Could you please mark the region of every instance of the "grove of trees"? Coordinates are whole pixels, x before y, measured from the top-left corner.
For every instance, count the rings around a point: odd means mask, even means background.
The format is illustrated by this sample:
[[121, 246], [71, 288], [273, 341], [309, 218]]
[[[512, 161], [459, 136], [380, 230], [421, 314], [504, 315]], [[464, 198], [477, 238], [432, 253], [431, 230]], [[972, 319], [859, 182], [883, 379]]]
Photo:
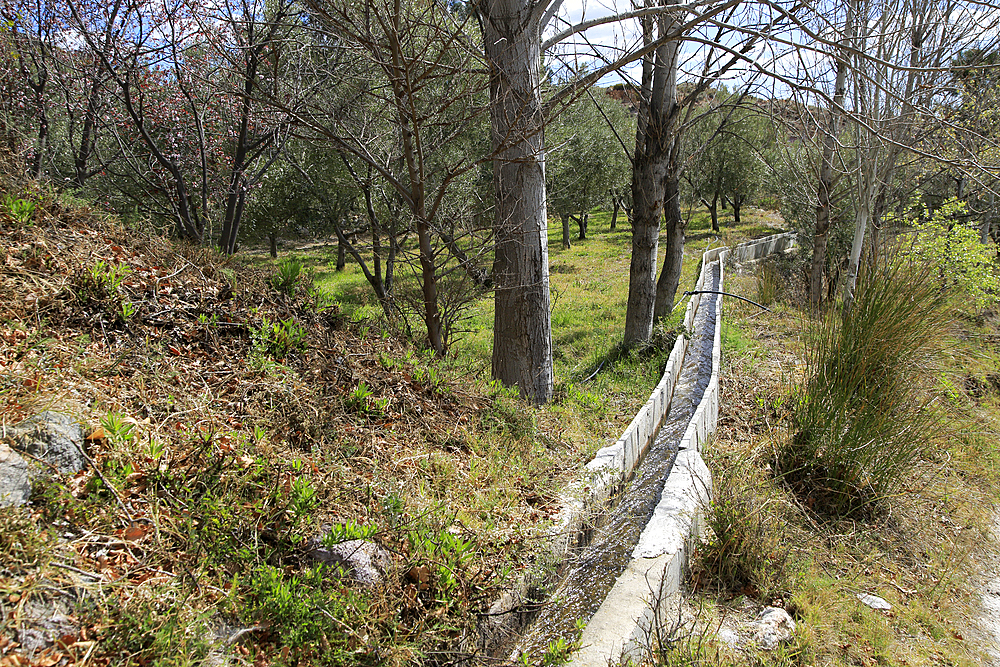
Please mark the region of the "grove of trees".
[[[423, 1], [233, 0], [202, 4], [170, 0], [65, 1], [8, 0], [1, 8], [0, 78], [4, 143], [30, 174], [192, 243], [211, 243], [230, 255], [245, 241], [275, 240], [287, 230], [335, 235], [342, 253], [361, 268], [386, 317], [420, 320], [428, 347], [445, 356], [467, 301], [492, 292], [495, 303], [492, 375], [537, 404], [550, 400], [553, 384], [547, 237], [550, 217], [562, 224], [563, 246], [572, 244], [571, 220], [584, 240], [593, 207], [628, 208], [632, 239], [624, 345], [649, 341], [655, 320], [670, 312], [676, 299], [687, 223], [682, 204], [704, 203], [718, 231], [718, 206], [731, 206], [735, 215], [764, 188], [781, 195], [785, 219], [809, 236], [808, 298], [818, 307], [843, 288], [848, 308], [864, 244], [920, 201], [930, 215], [951, 196], [984, 244], [991, 240], [997, 182], [998, 5], [951, 0], [836, 0], [813, 5], [762, 0], [680, 4], [677, 0], [643, 0], [587, 20], [573, 20], [560, 0]], [[588, 36], [613, 28], [618, 37], [612, 46]], [[606, 94], [612, 77], [629, 105]]]

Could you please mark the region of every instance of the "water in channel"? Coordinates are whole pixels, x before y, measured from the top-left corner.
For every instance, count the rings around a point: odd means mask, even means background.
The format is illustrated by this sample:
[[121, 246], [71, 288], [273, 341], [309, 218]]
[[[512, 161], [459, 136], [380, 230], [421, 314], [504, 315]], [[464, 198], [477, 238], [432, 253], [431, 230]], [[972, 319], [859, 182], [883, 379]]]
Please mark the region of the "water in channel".
[[[711, 378], [714, 327], [717, 323], [717, 300], [715, 295], [703, 295], [695, 320], [694, 331], [669, 410], [657, 435], [629, 482], [614, 500], [615, 504], [600, 523], [589, 545], [580, 549], [569, 564], [568, 572], [557, 590], [544, 605], [532, 626], [519, 643], [517, 650], [529, 660], [529, 664], [537, 664], [551, 641], [576, 637], [577, 620], [589, 621], [613, 587], [616, 580], [630, 561], [632, 552], [660, 499], [665, 480], [673, 465], [679, 443]], [[719, 290], [720, 265], [716, 262], [709, 267], [711, 279], [704, 289]]]

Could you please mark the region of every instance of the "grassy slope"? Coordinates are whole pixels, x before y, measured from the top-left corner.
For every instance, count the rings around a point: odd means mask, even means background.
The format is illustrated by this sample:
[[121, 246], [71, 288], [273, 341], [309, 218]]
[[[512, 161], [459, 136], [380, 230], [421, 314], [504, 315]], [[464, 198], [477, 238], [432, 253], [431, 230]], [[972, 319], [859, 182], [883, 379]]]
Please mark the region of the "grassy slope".
[[[35, 185], [7, 190], [37, 206], [27, 222], [0, 215], [3, 267], [0, 277], [0, 411], [8, 425], [46, 408], [67, 411], [86, 425], [92, 467], [76, 475], [39, 478], [29, 506], [0, 512], [0, 659], [7, 665], [83, 659], [95, 664], [195, 664], [220, 651], [245, 664], [376, 664], [445, 662], [484, 606], [533, 561], [534, 532], [556, 509], [556, 493], [592, 451], [618, 435], [659, 378], [668, 345], [616, 358], [589, 385], [579, 382], [598, 360], [613, 352], [624, 315], [627, 231], [606, 234], [607, 216], [594, 215], [591, 240], [553, 254], [558, 379], [557, 399], [544, 410], [528, 410], [507, 391], [487, 385], [489, 300], [477, 304], [455, 358], [437, 363], [366, 316], [367, 289], [350, 270], [338, 276], [337, 305], [303, 281], [284, 294], [269, 283], [269, 271], [119, 227], [100, 213]], [[369, 537], [391, 552], [393, 564], [384, 586], [356, 586], [310, 564], [305, 541], [333, 525], [339, 537]], [[73, 617], [41, 654], [28, 648], [25, 635], [54, 609]], [[322, 286], [329, 255], [306, 254]], [[221, 641], [242, 629], [238, 642], [225, 646]]]
[[[744, 545], [721, 557], [715, 547], [707, 548], [694, 570], [704, 622], [736, 625], [754, 603], [782, 605], [792, 611], [800, 625], [792, 647], [753, 659], [777, 665], [981, 665], [980, 642], [972, 620], [979, 606], [980, 565], [989, 561], [991, 507], [996, 503], [999, 453], [995, 443], [1000, 429], [1000, 394], [996, 382], [997, 349], [991, 343], [999, 332], [995, 314], [960, 314], [946, 344], [949, 354], [940, 378], [938, 404], [947, 408], [949, 425], [946, 437], [936, 442], [914, 442], [927, 452], [900, 496], [889, 501], [889, 511], [866, 521], [839, 521], [818, 515], [769, 476], [774, 451], [787, 432], [789, 390], [800, 374], [800, 332], [806, 315], [790, 304], [801, 303], [801, 291], [781, 281], [771, 315], [739, 302], [727, 304], [722, 407], [719, 432], [706, 457], [716, 477], [717, 498], [713, 513], [734, 526], [735, 543]], [[763, 300], [761, 273], [728, 277], [727, 290]], [[882, 596], [894, 606], [888, 613], [869, 609], [855, 598], [859, 592]], [[737, 653], [736, 663], [748, 659]]]
[[[75, 618], [62, 645], [47, 648], [42, 660], [80, 658], [88, 651], [94, 664], [193, 664], [222, 649], [255, 664], [367, 664], [443, 660], [480, 611], [529, 563], [533, 529], [555, 511], [555, 493], [580, 460], [579, 448], [555, 431], [540, 437], [536, 418], [503, 390], [480, 390], [369, 322], [352, 322], [303, 283], [284, 294], [269, 284], [267, 273], [203, 249], [181, 247], [119, 227], [95, 212], [38, 189], [15, 193], [38, 204], [28, 223], [1, 216], [0, 411], [8, 425], [46, 408], [67, 411], [88, 427], [87, 450], [97, 469], [37, 480], [29, 506], [0, 512], [0, 656], [13, 666], [31, 654], [24, 635], [54, 608]], [[373, 588], [350, 585], [310, 564], [305, 542], [331, 524], [342, 537], [371, 537], [391, 553], [393, 565], [384, 585]], [[229, 649], [220, 640], [241, 628], [250, 629]]]

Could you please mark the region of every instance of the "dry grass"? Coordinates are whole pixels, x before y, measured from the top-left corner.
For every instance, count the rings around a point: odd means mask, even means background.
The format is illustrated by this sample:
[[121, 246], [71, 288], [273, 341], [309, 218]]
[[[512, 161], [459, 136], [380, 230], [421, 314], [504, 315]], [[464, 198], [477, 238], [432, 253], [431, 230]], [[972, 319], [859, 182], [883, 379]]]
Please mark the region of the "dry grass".
[[[770, 536], [781, 551], [784, 574], [772, 587], [729, 585], [709, 556], [695, 564], [700, 576], [699, 595], [715, 615], [737, 615], [744, 605], [776, 604], [789, 610], [799, 623], [793, 655], [732, 653], [739, 662], [786, 665], [982, 665], [981, 641], [974, 622], [979, 606], [977, 563], [989, 554], [988, 530], [995, 500], [994, 445], [983, 441], [996, 431], [995, 390], [975, 396], [983, 387], [952, 393], [952, 428], [932, 443], [920, 443], [924, 453], [882, 510], [862, 520], [839, 520], [815, 513], [773, 474], [774, 455], [790, 438], [790, 388], [802, 379], [802, 347], [798, 337], [805, 316], [791, 307], [799, 288], [786, 284], [771, 314], [757, 312], [750, 306], [728, 303], [725, 315], [746, 345], [725, 348], [719, 429], [706, 458], [717, 475], [735, 459], [755, 464], [741, 484], [752, 480], [760, 512], [769, 504], [782, 521]], [[968, 355], [983, 359], [974, 342], [994, 333], [992, 318], [963, 318], [944, 377], [969, 375]], [[729, 276], [727, 290], [751, 295], [759, 282], [756, 275]], [[889, 601], [893, 610], [884, 613], [869, 608], [856, 599], [859, 593], [875, 594]], [[782, 571], [759, 557], [757, 579], [770, 581]], [[938, 389], [948, 395], [947, 385]]]
[[[227, 653], [238, 665], [435, 663], [450, 660], [478, 615], [529, 562], [533, 530], [556, 510], [556, 492], [576, 468], [582, 453], [505, 391], [478, 389], [368, 320], [350, 321], [303, 280], [288, 294], [271, 287], [269, 271], [117, 226], [99, 214], [36, 188], [37, 210], [31, 225], [0, 217], [0, 411], [7, 426], [46, 408], [68, 412], [87, 426], [90, 467], [80, 473], [36, 482], [31, 503], [22, 510], [2, 510], [4, 537], [0, 542], [0, 659], [7, 665], [88, 660], [88, 664], [197, 664], [211, 653]], [[311, 565], [304, 541], [331, 523], [345, 534], [368, 535], [391, 553], [393, 564], [384, 585], [370, 590]], [[56, 603], [72, 620], [63, 640], [40, 651], [27, 645], [24, 632], [39, 622], [37, 608]], [[220, 638], [246, 629], [232, 645]]]

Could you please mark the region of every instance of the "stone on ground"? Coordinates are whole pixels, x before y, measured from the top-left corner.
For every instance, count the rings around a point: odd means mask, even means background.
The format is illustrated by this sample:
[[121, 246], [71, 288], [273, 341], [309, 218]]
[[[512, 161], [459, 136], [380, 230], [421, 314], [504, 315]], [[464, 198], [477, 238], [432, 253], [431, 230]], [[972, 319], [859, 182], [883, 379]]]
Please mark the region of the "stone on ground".
[[83, 454], [83, 429], [71, 416], [62, 413], [46, 411], [20, 422], [7, 432], [18, 449], [51, 465], [61, 473], [74, 473], [86, 468], [87, 462]]
[[777, 648], [780, 643], [790, 641], [795, 631], [795, 622], [785, 610], [777, 607], [765, 607], [761, 612], [754, 623], [753, 641], [763, 649], [770, 650]]
[[327, 546], [322, 544], [322, 539], [312, 539], [310, 543], [310, 556], [316, 560], [331, 565], [339, 565], [357, 582], [371, 587], [382, 583], [392, 564], [392, 558], [388, 551], [371, 541], [354, 539]]

